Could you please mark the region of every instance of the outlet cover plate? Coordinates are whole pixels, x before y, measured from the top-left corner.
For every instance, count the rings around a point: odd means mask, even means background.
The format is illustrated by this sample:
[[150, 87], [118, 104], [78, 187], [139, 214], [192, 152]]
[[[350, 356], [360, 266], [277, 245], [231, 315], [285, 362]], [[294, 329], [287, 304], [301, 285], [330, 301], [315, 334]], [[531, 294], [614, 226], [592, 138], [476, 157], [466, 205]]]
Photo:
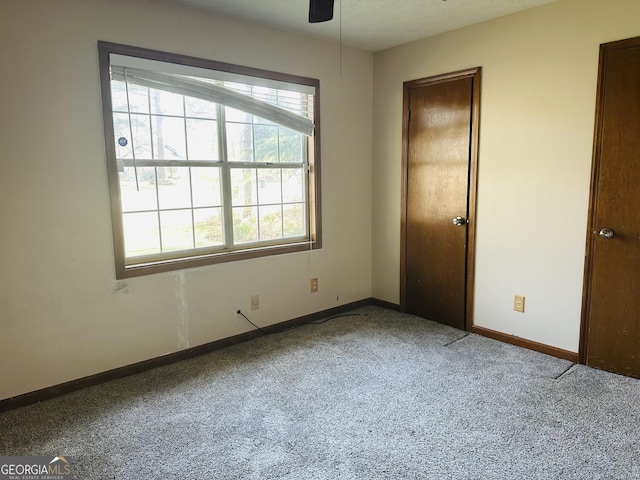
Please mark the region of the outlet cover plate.
[[518, 295], [514, 295], [514, 311], [522, 313], [524, 313], [525, 309], [525, 297], [523, 296]]

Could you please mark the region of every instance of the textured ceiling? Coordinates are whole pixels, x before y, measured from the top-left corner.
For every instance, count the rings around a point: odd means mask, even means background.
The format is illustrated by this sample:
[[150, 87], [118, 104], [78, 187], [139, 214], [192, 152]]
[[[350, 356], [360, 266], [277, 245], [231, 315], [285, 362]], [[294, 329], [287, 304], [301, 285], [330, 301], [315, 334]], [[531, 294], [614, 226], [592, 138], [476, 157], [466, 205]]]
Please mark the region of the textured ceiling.
[[221, 14], [233, 16], [280, 29], [299, 33], [371, 51], [378, 51], [465, 26], [553, 2], [558, 0], [335, 0], [335, 13], [333, 21], [311, 25], [307, 21], [309, 0], [171, 0], [178, 3], [201, 7]]

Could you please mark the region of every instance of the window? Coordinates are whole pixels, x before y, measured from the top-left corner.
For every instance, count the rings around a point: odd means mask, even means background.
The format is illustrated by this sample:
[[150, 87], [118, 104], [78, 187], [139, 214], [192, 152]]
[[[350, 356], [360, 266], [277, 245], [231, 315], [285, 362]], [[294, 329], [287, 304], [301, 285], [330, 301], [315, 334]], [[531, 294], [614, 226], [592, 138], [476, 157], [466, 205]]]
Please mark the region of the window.
[[318, 80], [103, 42], [99, 42], [104, 120], [117, 278], [123, 278], [226, 261], [319, 248], [320, 240], [318, 89]]

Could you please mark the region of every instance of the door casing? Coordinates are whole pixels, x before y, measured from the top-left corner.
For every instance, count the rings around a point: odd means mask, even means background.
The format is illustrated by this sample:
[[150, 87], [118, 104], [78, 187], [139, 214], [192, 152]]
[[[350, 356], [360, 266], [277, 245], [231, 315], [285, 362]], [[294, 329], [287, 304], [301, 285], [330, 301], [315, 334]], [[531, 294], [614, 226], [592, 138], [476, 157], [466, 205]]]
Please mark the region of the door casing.
[[470, 330], [473, 324], [473, 305], [475, 253], [476, 208], [480, 110], [481, 66], [468, 69], [420, 79], [404, 82], [403, 87], [402, 151], [401, 226], [400, 271], [400, 308], [404, 313], [406, 306], [406, 276], [407, 206], [409, 162], [409, 101], [411, 89], [467, 78], [472, 78], [472, 101], [471, 129], [469, 159], [469, 176], [467, 200], [468, 201], [467, 218], [466, 280], [465, 299], [465, 329]]

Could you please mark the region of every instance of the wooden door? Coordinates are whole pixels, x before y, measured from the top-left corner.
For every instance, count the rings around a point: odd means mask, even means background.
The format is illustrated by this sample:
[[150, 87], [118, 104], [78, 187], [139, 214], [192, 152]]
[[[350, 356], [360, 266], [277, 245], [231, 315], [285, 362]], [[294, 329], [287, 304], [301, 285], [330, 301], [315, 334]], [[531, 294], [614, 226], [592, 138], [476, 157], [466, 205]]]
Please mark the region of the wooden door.
[[581, 359], [591, 366], [630, 376], [640, 377], [640, 38], [601, 45], [594, 150], [589, 229], [587, 239], [587, 254], [585, 272], [585, 289], [582, 330]]
[[471, 289], [473, 249], [469, 249], [474, 217], [477, 115], [478, 105], [479, 69], [405, 83], [405, 102], [406, 118], [403, 135], [405, 155], [403, 161], [404, 197], [401, 277], [401, 303], [404, 311], [461, 329], [466, 328], [468, 306], [471, 302]]

